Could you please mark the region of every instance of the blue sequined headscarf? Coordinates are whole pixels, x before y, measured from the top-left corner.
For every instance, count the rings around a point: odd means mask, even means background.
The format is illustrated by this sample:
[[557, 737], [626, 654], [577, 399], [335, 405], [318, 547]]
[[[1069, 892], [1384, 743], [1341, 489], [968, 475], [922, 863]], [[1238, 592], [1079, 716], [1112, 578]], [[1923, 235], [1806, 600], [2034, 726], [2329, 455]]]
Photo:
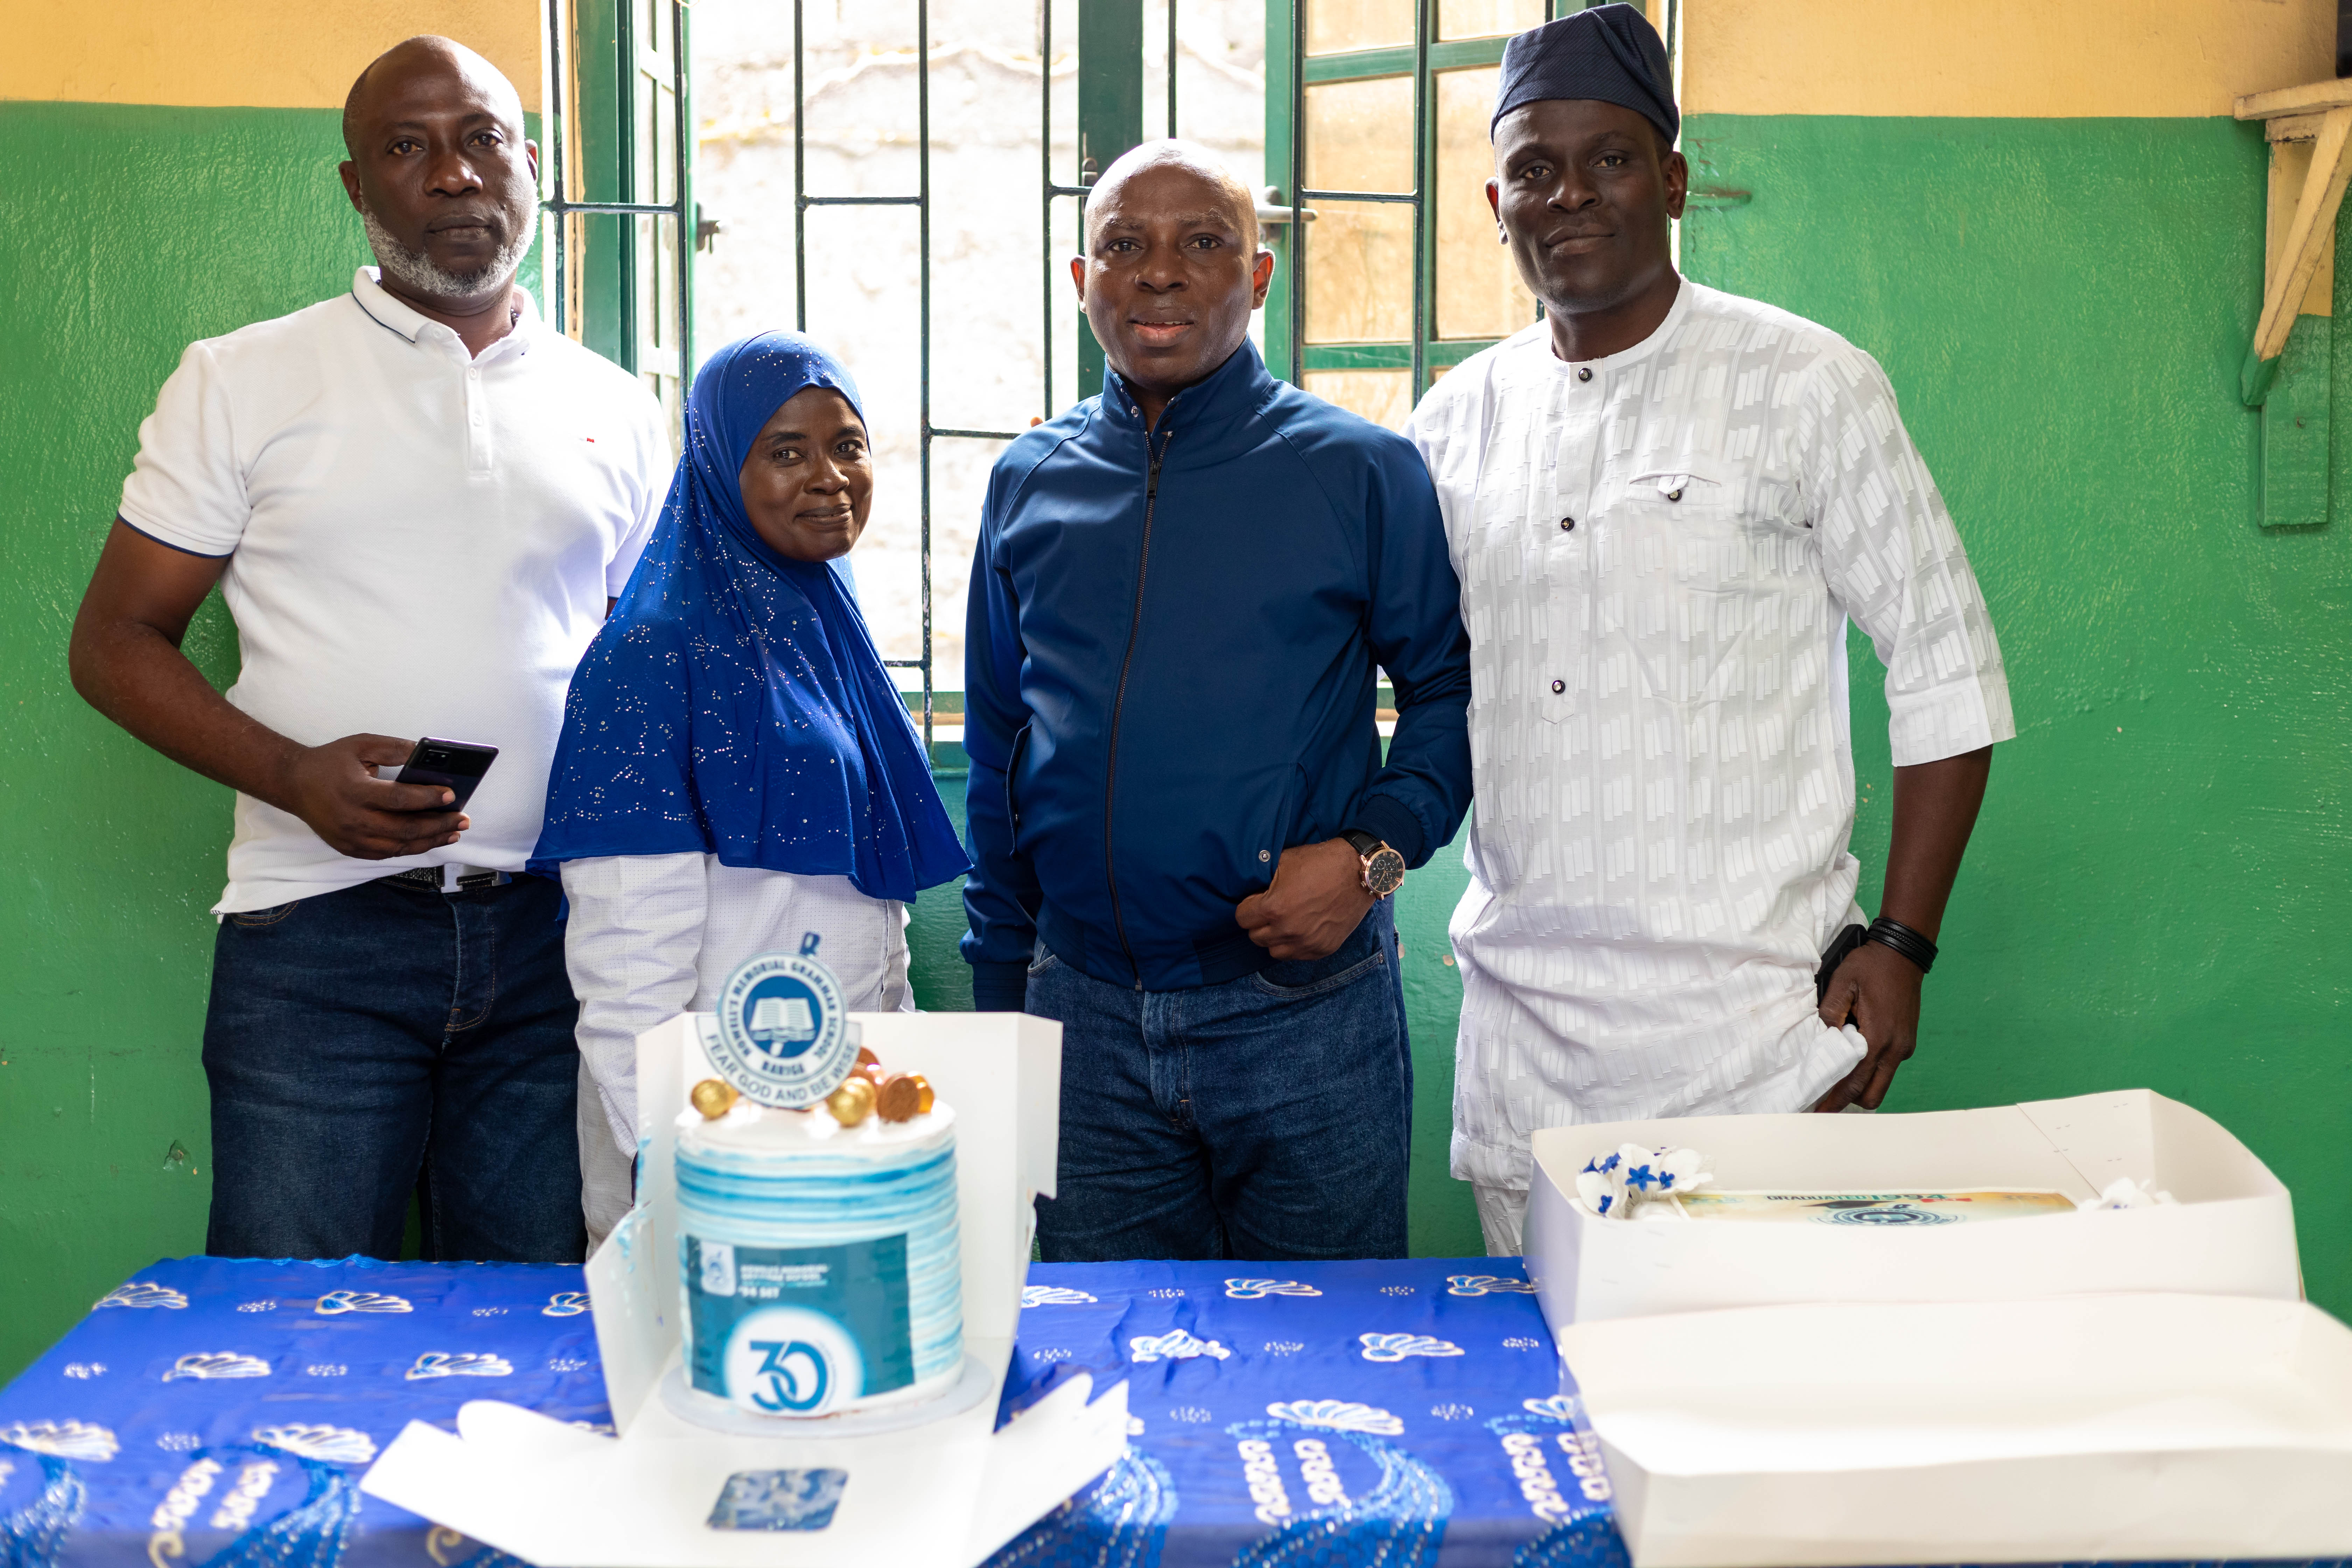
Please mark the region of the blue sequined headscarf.
[[969, 864], [931, 781], [922, 745], [851, 593], [844, 560], [814, 565], [783, 558], [760, 539], [743, 507], [738, 478], [745, 454], [777, 407], [808, 386], [836, 389], [865, 419], [856, 386], [843, 365], [803, 336], [775, 331], [734, 342], [712, 354], [695, 379], [686, 419], [686, 447], [657, 527], [615, 608], [572, 678], [533, 870], [587, 857], [709, 852], [726, 865], [805, 875], [843, 875], [868, 897], [906, 900], [963, 872]]

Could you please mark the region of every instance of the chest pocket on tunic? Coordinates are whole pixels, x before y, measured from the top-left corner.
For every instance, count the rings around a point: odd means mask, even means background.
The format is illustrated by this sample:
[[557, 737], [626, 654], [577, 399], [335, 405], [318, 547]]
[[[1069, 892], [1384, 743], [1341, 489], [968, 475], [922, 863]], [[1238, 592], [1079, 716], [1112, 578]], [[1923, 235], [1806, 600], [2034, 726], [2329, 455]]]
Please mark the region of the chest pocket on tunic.
[[1607, 557], [1601, 584], [1604, 617], [1630, 647], [1647, 695], [1683, 709], [1736, 695], [1744, 687], [1744, 652], [1755, 573], [1750, 539], [1731, 486], [1700, 473], [1659, 471], [1637, 475], [1601, 519]]

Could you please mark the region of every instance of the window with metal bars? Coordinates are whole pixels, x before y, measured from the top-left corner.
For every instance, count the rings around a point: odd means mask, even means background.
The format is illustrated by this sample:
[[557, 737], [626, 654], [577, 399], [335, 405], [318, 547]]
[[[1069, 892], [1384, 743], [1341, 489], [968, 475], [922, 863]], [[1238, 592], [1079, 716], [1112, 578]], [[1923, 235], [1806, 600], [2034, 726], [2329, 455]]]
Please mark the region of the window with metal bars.
[[[1538, 320], [1539, 310], [1500, 242], [1483, 189], [1493, 170], [1487, 124], [1509, 36], [1583, 6], [1583, 0], [1267, 0], [1266, 164], [1276, 206], [1306, 220], [1268, 228], [1280, 260], [1267, 306], [1267, 360], [1273, 373], [1391, 428], [1400, 427], [1422, 394], [1452, 366]], [[1650, 0], [1654, 16], [1674, 0]]]
[[[1539, 315], [1497, 237], [1482, 192], [1492, 167], [1486, 125], [1507, 38], [1580, 0], [1265, 0], [1265, 233], [1279, 259], [1264, 321], [1268, 368], [1331, 401], [1395, 428], [1436, 377]], [[692, 200], [688, 5], [678, 0], [549, 0], [552, 76], [547, 281], [560, 326], [644, 378], [677, 420], [692, 367], [692, 264], [700, 216]], [[1078, 206], [1097, 172], [1146, 135], [1178, 132], [1178, 0], [1146, 14], [1145, 0], [1074, 0], [1078, 60], [1074, 166], [1056, 168], [1052, 72], [1040, 69], [1038, 187], [1045, 375], [1035, 406], [1045, 416], [1099, 385], [1102, 360], [1067, 289], [1066, 245], [1056, 247], [1055, 203]], [[931, 739], [943, 671], [935, 666], [932, 589], [932, 451], [935, 441], [1009, 441], [1017, 429], [948, 427], [932, 424], [930, 2], [916, 0], [917, 157], [912, 189], [887, 194], [813, 191], [803, 169], [800, 31], [804, 0], [791, 0], [794, 26], [794, 301], [796, 325], [810, 321], [805, 264], [812, 211], [833, 206], [903, 206], [918, 220], [919, 342], [920, 637], [917, 656], [889, 661], [920, 678], [909, 698]], [[1057, 317], [1076, 337], [1077, 376], [1065, 396], [1051, 384]], [[1148, 23], [1165, 25], [1167, 82], [1148, 94], [1143, 44]], [[1039, 60], [1054, 59], [1055, 6], [1035, 8]], [[1675, 0], [1649, 0], [1668, 31]]]

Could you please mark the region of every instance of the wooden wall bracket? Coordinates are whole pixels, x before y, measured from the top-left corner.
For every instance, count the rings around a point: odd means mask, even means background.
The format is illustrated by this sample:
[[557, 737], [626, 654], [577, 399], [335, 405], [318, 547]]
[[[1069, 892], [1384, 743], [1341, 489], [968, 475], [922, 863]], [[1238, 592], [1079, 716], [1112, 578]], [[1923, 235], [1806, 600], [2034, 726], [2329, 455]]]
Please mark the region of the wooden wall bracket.
[[2270, 156], [2263, 293], [2258, 321], [2241, 371], [2241, 400], [2261, 411], [2260, 521], [2264, 527], [2311, 526], [2327, 521], [2330, 481], [2332, 347], [2332, 262], [2337, 215], [2352, 170], [2352, 79], [2331, 80], [2240, 98], [2235, 106], [2236, 119], [2263, 121]]

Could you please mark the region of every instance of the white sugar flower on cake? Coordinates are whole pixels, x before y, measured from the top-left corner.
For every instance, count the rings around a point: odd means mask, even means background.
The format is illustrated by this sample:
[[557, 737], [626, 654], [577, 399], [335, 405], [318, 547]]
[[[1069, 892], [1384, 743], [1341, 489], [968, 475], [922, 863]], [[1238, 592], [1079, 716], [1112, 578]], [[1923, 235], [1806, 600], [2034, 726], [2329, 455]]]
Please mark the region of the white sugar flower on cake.
[[1712, 1183], [1714, 1177], [1704, 1170], [1705, 1156], [1688, 1148], [1647, 1149], [1627, 1142], [1612, 1153], [1590, 1160], [1576, 1178], [1578, 1204], [1589, 1213], [1604, 1219], [1631, 1219], [1643, 1205]]
[[2168, 1191], [2154, 1190], [2151, 1183], [2125, 1176], [2118, 1178], [2102, 1190], [2096, 1198], [2077, 1200], [2078, 1212], [2131, 1209], [2172, 1205], [2178, 1202]]

